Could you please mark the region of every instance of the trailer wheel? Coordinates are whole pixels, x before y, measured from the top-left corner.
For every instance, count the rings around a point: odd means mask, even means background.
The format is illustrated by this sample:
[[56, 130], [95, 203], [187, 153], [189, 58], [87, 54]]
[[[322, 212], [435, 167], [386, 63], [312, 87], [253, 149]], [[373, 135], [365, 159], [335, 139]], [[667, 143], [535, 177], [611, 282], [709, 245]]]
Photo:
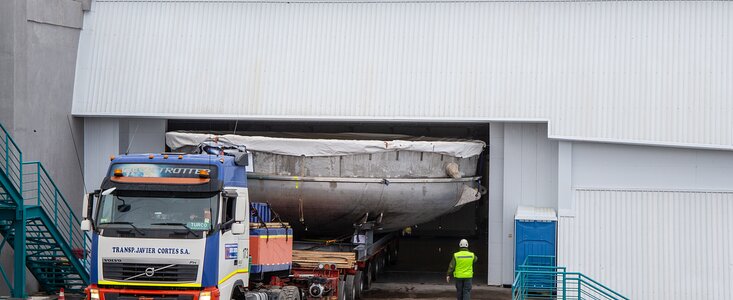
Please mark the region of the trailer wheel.
[[388, 260], [389, 261], [387, 261], [389, 265], [394, 265], [397, 263], [398, 257], [398, 248], [396, 247], [392, 247], [389, 251]]
[[378, 272], [381, 276], [381, 274], [385, 273], [386, 269], [386, 252], [385, 254], [381, 254], [378, 258], [377, 262], [379, 267], [378, 270]]
[[337, 296], [338, 294], [338, 300], [345, 300], [346, 298], [345, 287], [346, 289], [346, 275], [341, 275], [339, 276], [338, 285], [338, 291]]
[[344, 280], [343, 289], [339, 291], [339, 299], [351, 300], [355, 300], [356, 299], [355, 294], [356, 296], [356, 287], [355, 276], [353, 275], [347, 275]]
[[370, 262], [368, 263], [367, 264], [367, 268], [363, 272], [363, 290], [370, 290], [373, 279], [373, 264], [374, 263]]
[[282, 294], [284, 294], [284, 298], [278, 299], [281, 300], [299, 300], [301, 299], [300, 294], [300, 290], [295, 286], [284, 286], [282, 289]]
[[357, 271], [355, 275], [354, 276], [353, 281], [355, 286], [354, 295], [354, 299], [361, 299], [361, 294], [364, 289], [363, 271]]
[[385, 253], [385, 260], [386, 264], [392, 265], [391, 264], [391, 262], [393, 259], [392, 249], [387, 249], [387, 251]]
[[382, 272], [382, 265], [381, 263], [382, 257], [380, 254], [379, 256], [375, 256], [372, 261], [373, 266], [372, 273], [373, 271], [372, 277], [372, 281], [374, 282], [378, 281], [379, 277]]

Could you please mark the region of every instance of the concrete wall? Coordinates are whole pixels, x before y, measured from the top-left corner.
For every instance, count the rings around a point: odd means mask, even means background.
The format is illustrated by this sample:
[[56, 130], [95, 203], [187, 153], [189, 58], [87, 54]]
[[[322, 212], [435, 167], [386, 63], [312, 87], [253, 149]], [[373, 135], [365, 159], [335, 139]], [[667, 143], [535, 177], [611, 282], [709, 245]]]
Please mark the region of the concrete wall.
[[19, 59], [16, 53], [16, 46], [15, 39], [18, 34], [25, 33], [21, 30], [16, 30], [18, 24], [24, 25], [25, 22], [16, 21], [23, 18], [19, 16], [24, 15], [25, 5], [18, 5], [23, 1], [10, 1], [0, 1], [0, 121], [8, 130], [12, 130], [12, 126], [14, 117], [15, 78], [15, 64]]
[[[83, 124], [81, 120], [70, 116], [72, 102], [78, 41], [83, 18], [81, 2], [70, 0], [9, 0], [0, 2], [0, 121], [11, 133], [23, 152], [23, 161], [41, 161], [75, 210], [80, 210], [83, 185], [81, 163], [83, 156]], [[6, 271], [12, 270], [12, 249], [4, 247], [0, 262]], [[32, 292], [38, 289], [33, 277], [28, 273], [28, 290]], [[8, 287], [0, 283], [0, 296], [9, 294]]]
[[511, 284], [513, 280], [514, 246], [514, 215], [519, 205], [557, 208], [558, 142], [547, 138], [547, 124], [507, 123], [490, 123], [490, 150], [489, 200], [489, 270], [488, 283], [493, 285]]
[[23, 152], [24, 161], [41, 161], [49, 171], [64, 194], [68, 197], [78, 198], [83, 190], [81, 170], [82, 119], [70, 117], [78, 40], [82, 19], [82, 3], [70, 0], [33, 0], [31, 1], [3, 1], [0, 6], [0, 72], [0, 121], [11, 133]]

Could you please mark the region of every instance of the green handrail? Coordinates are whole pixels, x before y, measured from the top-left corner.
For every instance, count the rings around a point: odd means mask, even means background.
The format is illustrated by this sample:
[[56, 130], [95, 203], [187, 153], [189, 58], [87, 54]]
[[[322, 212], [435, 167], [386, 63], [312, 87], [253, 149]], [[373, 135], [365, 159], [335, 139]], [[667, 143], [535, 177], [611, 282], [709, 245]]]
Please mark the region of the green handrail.
[[[36, 205], [40, 206], [49, 217], [51, 222], [58, 229], [67, 245], [73, 249], [79, 249], [83, 254], [82, 258], [86, 258], [90, 250], [91, 244], [91, 238], [79, 229], [80, 220], [76, 215], [43, 165], [43, 164], [36, 161], [22, 163], [27, 166], [25, 175], [34, 177], [35, 181], [27, 182], [28, 188], [24, 189], [25, 194], [24, 197], [26, 201], [35, 202]], [[85, 259], [81, 260], [86, 272], [89, 272], [89, 261]]]
[[[518, 271], [512, 287], [512, 293], [513, 299], [526, 299], [530, 294], [539, 294], [548, 293], [550, 298], [563, 299], [597, 299], [628, 300], [628, 298], [602, 284], [583, 274], [578, 272], [569, 272], [563, 271], [565, 267], [558, 267], [557, 269], [562, 271], [551, 271], [539, 269], [540, 270], [522, 270]], [[540, 287], [533, 286], [529, 283], [535, 283], [538, 277], [550, 278], [555, 285], [547, 285]], [[542, 297], [534, 295], [531, 298], [542, 298]], [[582, 296], [587, 294], [587, 298]], [[556, 296], [552, 296], [554, 292]], [[532, 266], [533, 268], [539, 266]], [[549, 283], [545, 281], [542, 283]]]
[[533, 299], [539, 299], [543, 298], [554, 299], [588, 299], [599, 300], [603, 299], [622, 300], [627, 300], [629, 299], [595, 280], [579, 272], [567, 272], [566, 267], [560, 266], [556, 266], [555, 260], [555, 256], [529, 255], [525, 259], [522, 265], [519, 266], [515, 272], [515, 279], [512, 286], [512, 295], [513, 299], [525, 299], [529, 296]]
[[[0, 170], [6, 174], [11, 184], [19, 194], [22, 190], [23, 183], [22, 168], [22, 152], [17, 144], [2, 124], [0, 124], [0, 128], [2, 133], [2, 137], [0, 137]], [[16, 203], [16, 205], [22, 205], [22, 203]]]

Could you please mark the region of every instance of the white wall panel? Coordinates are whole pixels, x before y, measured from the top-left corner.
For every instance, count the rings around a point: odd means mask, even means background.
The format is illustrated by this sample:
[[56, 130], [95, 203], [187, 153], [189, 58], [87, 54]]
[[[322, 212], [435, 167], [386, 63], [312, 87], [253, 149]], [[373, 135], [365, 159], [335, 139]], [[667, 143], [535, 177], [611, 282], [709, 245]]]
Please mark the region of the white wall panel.
[[532, 120], [549, 121], [549, 137], [733, 149], [733, 47], [733, 1], [589, 1], [585, 2], [437, 1], [352, 1], [342, 2], [302, 1], [95, 1], [86, 15], [79, 48], [73, 111], [76, 116], [143, 116], [205, 118], [369, 120]]
[[[502, 195], [500, 199], [492, 199], [492, 194], [488, 195], [490, 202], [497, 200], [502, 201], [500, 205], [490, 206], [490, 209], [501, 207], [502, 211], [501, 260], [501, 284], [512, 284], [514, 277], [514, 218], [518, 205], [557, 208], [558, 184], [557, 186], [558, 142], [547, 138], [547, 129], [545, 124], [535, 124], [505, 123], [503, 137], [503, 155], [502, 160], [503, 170], [494, 170], [494, 174], [501, 172], [503, 185], [501, 189]], [[502, 144], [497, 140], [490, 140], [490, 147]], [[494, 276], [496, 270], [490, 270], [490, 275]], [[490, 262], [495, 257], [490, 253]], [[490, 164], [490, 168], [498, 166]], [[490, 152], [497, 149], [490, 148]], [[490, 181], [496, 180], [490, 177]], [[494, 215], [490, 212], [490, 216]]]
[[733, 224], [730, 220], [733, 213], [733, 193], [719, 193], [663, 191], [597, 190], [577, 189], [575, 195], [577, 213], [575, 217], [559, 217], [558, 264], [567, 266], [569, 270], [582, 272], [633, 299], [733, 299], [733, 241]]
[[488, 212], [488, 267], [487, 283], [490, 285], [499, 285], [503, 284], [502, 278], [503, 264], [509, 263], [504, 260], [503, 249], [503, 244], [505, 241], [503, 229], [504, 219], [504, 213], [503, 209], [504, 201], [503, 195], [504, 177], [504, 124], [500, 123], [491, 123], [489, 129], [489, 163]]
[[685, 190], [726, 191], [733, 192], [733, 151], [719, 151], [643, 146], [574, 142], [572, 146], [572, 186], [579, 188], [607, 188]]

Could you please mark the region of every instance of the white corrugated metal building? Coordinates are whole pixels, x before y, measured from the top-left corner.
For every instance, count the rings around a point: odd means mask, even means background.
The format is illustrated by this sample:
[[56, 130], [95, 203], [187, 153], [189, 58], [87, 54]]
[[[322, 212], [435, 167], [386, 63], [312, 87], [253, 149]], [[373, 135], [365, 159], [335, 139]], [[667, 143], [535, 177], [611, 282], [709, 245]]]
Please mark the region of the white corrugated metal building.
[[134, 130], [136, 142], [131, 151], [159, 151], [167, 119], [307, 120], [322, 121], [490, 123], [488, 284], [512, 284], [513, 275], [513, 215], [518, 205], [550, 206], [559, 212], [558, 261], [572, 270], [580, 271], [635, 299], [733, 299], [733, 280], [733, 160], [733, 2], [706, 1], [174, 1], [97, 1], [85, 15], [78, 55], [72, 114], [85, 118], [85, 170], [89, 187], [101, 178], [109, 154], [124, 152]]

